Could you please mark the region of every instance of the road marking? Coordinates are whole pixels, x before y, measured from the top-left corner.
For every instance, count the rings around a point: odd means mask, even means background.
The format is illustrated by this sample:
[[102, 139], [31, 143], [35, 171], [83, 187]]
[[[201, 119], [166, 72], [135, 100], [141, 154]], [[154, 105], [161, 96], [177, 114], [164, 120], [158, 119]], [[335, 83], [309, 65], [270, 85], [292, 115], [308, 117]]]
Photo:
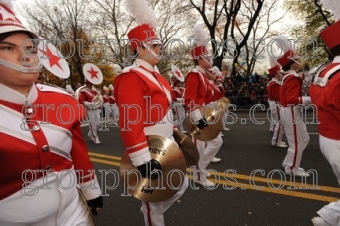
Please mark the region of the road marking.
[[[268, 184], [269, 182], [267, 178], [255, 176], [251, 176], [240, 174], [232, 174], [232, 176], [223, 172], [217, 172], [209, 171], [212, 176], [215, 176], [215, 179], [211, 178], [208, 179], [220, 185], [224, 186], [225, 189], [229, 188], [236, 187], [246, 189], [253, 190], [261, 192], [266, 192], [276, 194], [308, 199], [326, 202], [333, 202], [339, 200], [337, 197], [333, 197], [329, 196], [310, 193], [304, 192], [302, 191], [308, 191], [310, 192], [314, 190], [319, 192], [323, 192], [340, 193], [340, 188], [328, 186], [322, 186], [311, 184], [295, 182], [296, 183], [288, 181], [289, 184], [286, 184], [286, 180], [284, 185], [282, 180], [270, 179], [270, 183], [273, 185], [279, 185], [276, 187], [270, 187]], [[90, 152], [89, 153], [91, 161], [95, 162], [119, 167], [121, 158], [116, 156], [109, 155]], [[221, 177], [225, 179], [236, 179], [245, 180], [248, 182], [246, 183], [238, 181], [230, 181], [221, 179]], [[193, 176], [189, 174], [192, 173], [192, 168], [187, 168], [187, 172], [189, 173], [188, 178], [193, 180]], [[293, 185], [297, 189], [289, 189], [289, 187], [293, 187]], [[277, 189], [282, 186], [288, 186], [285, 188]], [[249, 184], [252, 182], [259, 182], [254, 184]], [[118, 160], [116, 161], [110, 161], [112, 160]], [[288, 175], [287, 178], [290, 178]]]

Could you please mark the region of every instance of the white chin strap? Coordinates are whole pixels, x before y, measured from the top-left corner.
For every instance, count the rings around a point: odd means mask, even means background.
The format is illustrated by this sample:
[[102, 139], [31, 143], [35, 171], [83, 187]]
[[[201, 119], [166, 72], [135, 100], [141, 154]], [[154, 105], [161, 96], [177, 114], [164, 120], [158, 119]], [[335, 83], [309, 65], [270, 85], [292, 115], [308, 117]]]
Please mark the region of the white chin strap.
[[4, 66], [21, 72], [26, 73], [36, 73], [41, 71], [42, 66], [41, 62], [37, 67], [26, 67], [12, 63], [8, 61], [4, 60], [0, 58], [0, 64]]
[[213, 63], [211, 59], [209, 61], [203, 57], [200, 58], [204, 60], [204, 61], [212, 66]]
[[302, 64], [296, 60], [294, 59], [291, 60], [293, 61], [299, 65], [302, 66]]
[[152, 55], [158, 59], [161, 59], [161, 56], [160, 56], [154, 52], [151, 48], [152, 47], [150, 47], [144, 43], [141, 44], [152, 54]]

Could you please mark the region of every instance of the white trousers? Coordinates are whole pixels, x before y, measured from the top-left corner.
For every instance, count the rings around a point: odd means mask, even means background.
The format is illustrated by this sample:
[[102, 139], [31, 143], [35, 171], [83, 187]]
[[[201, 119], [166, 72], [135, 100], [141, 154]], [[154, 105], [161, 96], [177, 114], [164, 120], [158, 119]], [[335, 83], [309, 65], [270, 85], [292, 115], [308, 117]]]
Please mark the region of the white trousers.
[[99, 138], [97, 132], [99, 128], [100, 124], [100, 109], [87, 109], [87, 115], [89, 122], [89, 127], [90, 131], [89, 132], [91, 135], [91, 139], [94, 141], [99, 141]]
[[183, 185], [182, 186], [175, 195], [168, 199], [162, 202], [142, 202], [142, 209], [144, 217], [145, 226], [163, 226], [165, 225], [164, 220], [164, 212], [170, 208], [184, 193], [187, 188], [189, 183], [187, 177], [184, 177]]
[[113, 121], [117, 123], [118, 122], [119, 114], [119, 110], [117, 104], [112, 104], [110, 105], [112, 114]]
[[274, 125], [273, 128], [273, 136], [271, 142], [272, 145], [276, 145], [278, 142], [282, 141], [283, 132], [284, 126], [281, 120], [280, 108], [277, 104], [277, 107], [275, 104], [270, 108], [271, 110], [271, 120]]
[[[330, 164], [334, 173], [338, 180], [340, 185], [340, 141], [338, 140], [333, 140], [320, 135], [319, 138], [321, 152], [322, 152], [324, 156]], [[317, 212], [320, 216], [330, 224], [333, 225], [340, 225], [340, 200], [336, 201], [338, 202], [333, 202], [325, 206]]]
[[88, 212], [85, 204], [80, 197], [75, 183], [77, 179], [74, 170], [69, 170], [62, 173], [55, 173], [45, 176], [45, 181], [41, 178], [27, 186], [25, 190], [21, 190], [6, 198], [0, 201], [0, 225], [3, 226], [59, 226], [95, 226]]
[[286, 133], [286, 137], [289, 145], [286, 156], [282, 164], [287, 172], [298, 169], [300, 165], [303, 152], [307, 145], [310, 139], [306, 128], [306, 124], [304, 123], [300, 113], [296, 107], [281, 107], [280, 113], [283, 118], [283, 122], [285, 129]]
[[104, 103], [103, 106], [103, 108], [105, 112], [101, 112], [104, 113], [101, 115], [105, 115], [104, 119], [107, 123], [109, 120], [109, 118], [112, 114], [112, 110], [109, 104], [110, 103]]
[[219, 150], [223, 143], [223, 141], [220, 134], [216, 137], [216, 138], [210, 141], [206, 141], [206, 142], [198, 140], [193, 138], [193, 142], [195, 143], [197, 148], [199, 152], [200, 157], [197, 165], [195, 166], [194, 171], [194, 176], [195, 180], [199, 180], [204, 181], [206, 180], [206, 168], [215, 156]]
[[185, 110], [183, 106], [181, 105], [175, 104], [173, 105], [174, 107], [176, 119], [176, 125], [179, 131], [184, 131], [183, 123], [185, 119]]

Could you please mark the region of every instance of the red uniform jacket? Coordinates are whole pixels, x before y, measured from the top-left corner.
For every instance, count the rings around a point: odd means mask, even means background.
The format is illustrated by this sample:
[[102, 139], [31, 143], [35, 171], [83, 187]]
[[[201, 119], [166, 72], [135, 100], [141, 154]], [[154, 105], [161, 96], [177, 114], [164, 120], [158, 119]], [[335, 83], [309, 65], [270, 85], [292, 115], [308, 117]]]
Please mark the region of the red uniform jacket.
[[[317, 106], [318, 118], [319, 123], [318, 128], [320, 134], [330, 139], [336, 140], [340, 140], [340, 72], [338, 71], [328, 80], [328, 84], [322, 88], [321, 86], [312, 84], [309, 90], [310, 95], [313, 103]], [[340, 57], [334, 59], [333, 63], [326, 67], [326, 69], [318, 76], [321, 78], [331, 69], [336, 66], [340, 64]]]
[[175, 101], [176, 103], [177, 99], [178, 98], [182, 98], [183, 96], [182, 90], [181, 89], [177, 87], [173, 87], [171, 93], [172, 101]]
[[268, 99], [271, 101], [280, 101], [279, 91], [280, 85], [278, 84], [278, 80], [274, 79], [269, 82], [268, 83], [266, 89], [267, 87]]
[[197, 109], [201, 106], [205, 105], [205, 102], [207, 94], [209, 81], [202, 73], [202, 69], [198, 66], [195, 68], [187, 75], [185, 83], [186, 84], [185, 99], [185, 104], [188, 112], [190, 112]]
[[81, 90], [78, 98], [79, 103], [84, 104], [85, 101], [90, 102], [92, 102], [95, 97], [98, 93], [98, 91], [92, 89], [86, 88], [85, 88]]
[[[135, 161], [136, 166], [144, 163], [144, 161], [149, 161], [150, 156], [144, 128], [161, 125], [159, 122], [165, 117], [170, 108], [171, 98], [171, 87], [167, 80], [157, 73], [148, 71], [142, 66], [135, 65], [123, 70], [122, 74], [116, 77], [115, 82], [114, 96], [117, 102], [120, 114], [119, 115], [119, 121], [121, 130], [121, 134], [124, 145], [132, 161], [134, 157], [138, 156]], [[172, 137], [173, 126], [172, 123], [169, 129]], [[146, 77], [146, 75], [152, 76], [151, 80]], [[140, 73], [140, 69], [144, 73]], [[167, 97], [166, 92], [169, 96]]]
[[[2, 86], [0, 92], [6, 92], [6, 95], [0, 95], [0, 157], [0, 170], [2, 173], [0, 177], [0, 200], [1, 200], [19, 191], [30, 183], [25, 184], [21, 176], [25, 170], [51, 170], [58, 172], [73, 168], [79, 170], [78, 179], [83, 182], [88, 182], [95, 179], [93, 172], [93, 168], [88, 155], [88, 150], [81, 131], [80, 123], [85, 114], [84, 108], [72, 97], [67, 93], [56, 88], [39, 84], [36, 86], [32, 86], [31, 90], [26, 100], [28, 104], [18, 98], [19, 94], [15, 93], [6, 87]], [[31, 182], [47, 174], [42, 172], [36, 172], [36, 179], [29, 172], [26, 176], [26, 180]], [[30, 128], [36, 128], [36, 130], [29, 131]], [[97, 193], [93, 198], [98, 197]], [[90, 193], [92, 189], [87, 189]]]
[[106, 95], [102, 95], [103, 99], [104, 104], [105, 103], [109, 103], [109, 99], [107, 95], [105, 94]]
[[116, 104], [116, 100], [113, 95], [111, 95], [108, 97], [108, 101], [110, 105], [115, 104]]
[[279, 89], [279, 94], [280, 104], [284, 107], [288, 107], [289, 104], [294, 105], [302, 104], [302, 94], [301, 92], [302, 80], [295, 71], [290, 70], [287, 73], [283, 78], [281, 87]]

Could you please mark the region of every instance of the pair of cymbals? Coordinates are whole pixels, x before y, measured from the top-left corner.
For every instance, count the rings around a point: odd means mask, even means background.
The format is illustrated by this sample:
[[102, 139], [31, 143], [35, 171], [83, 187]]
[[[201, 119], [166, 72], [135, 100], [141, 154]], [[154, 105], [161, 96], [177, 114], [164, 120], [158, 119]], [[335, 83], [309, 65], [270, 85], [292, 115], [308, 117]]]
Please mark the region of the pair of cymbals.
[[221, 98], [217, 101], [216, 102], [218, 106], [222, 111], [223, 112], [225, 112], [229, 110], [227, 109], [229, 104], [230, 104], [230, 100], [228, 98], [224, 97]]
[[151, 158], [156, 160], [161, 164], [162, 172], [157, 176], [159, 177], [154, 179], [148, 178], [143, 178], [137, 169], [133, 165], [126, 151], [122, 155], [120, 168], [120, 175], [125, 187], [129, 193], [139, 200], [147, 202], [158, 202], [163, 201], [173, 196], [183, 184], [186, 176], [186, 161], [178, 145], [174, 142], [164, 137], [156, 135], [149, 135], [147, 138]]
[[200, 109], [201, 115], [205, 118], [206, 122], [209, 125], [203, 129], [198, 128], [197, 126], [197, 122], [196, 122], [191, 118], [190, 114], [186, 117], [186, 121], [187, 127], [190, 132], [190, 133], [195, 139], [203, 141], [208, 141], [212, 140], [218, 136], [221, 130], [222, 126], [223, 112], [220, 107], [216, 104], [208, 104], [210, 105], [201, 106]]
[[177, 130], [173, 130], [173, 136], [175, 140], [182, 152], [184, 156], [186, 162], [186, 166], [189, 167], [197, 164], [199, 160], [199, 154], [198, 150], [196, 146], [190, 138], [183, 133]]

